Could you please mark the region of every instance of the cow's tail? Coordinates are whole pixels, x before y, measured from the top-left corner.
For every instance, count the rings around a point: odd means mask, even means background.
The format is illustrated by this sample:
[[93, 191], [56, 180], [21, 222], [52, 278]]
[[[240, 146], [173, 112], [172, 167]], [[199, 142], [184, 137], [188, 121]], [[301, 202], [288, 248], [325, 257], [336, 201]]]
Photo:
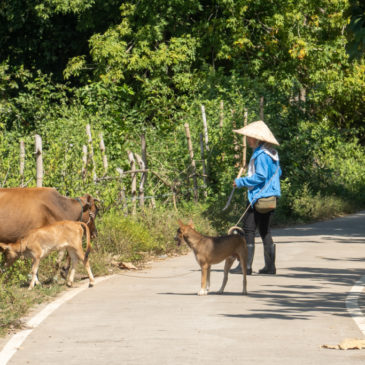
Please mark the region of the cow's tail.
[[86, 234], [86, 241], [87, 243], [86, 250], [84, 258], [84, 264], [86, 264], [88, 260], [88, 257], [92, 248], [91, 246], [90, 239], [90, 232], [88, 226], [83, 222], [79, 222], [83, 227]]

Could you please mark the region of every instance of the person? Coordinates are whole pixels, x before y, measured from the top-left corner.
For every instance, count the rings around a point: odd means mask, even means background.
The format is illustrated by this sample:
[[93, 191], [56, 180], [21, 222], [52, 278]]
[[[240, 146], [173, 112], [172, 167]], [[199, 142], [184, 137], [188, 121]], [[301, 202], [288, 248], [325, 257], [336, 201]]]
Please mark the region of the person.
[[[257, 227], [263, 243], [265, 266], [259, 272], [259, 274], [276, 274], [275, 258], [276, 254], [276, 247], [272, 238], [270, 227], [274, 210], [263, 213], [258, 211], [255, 206], [256, 202], [261, 198], [276, 197], [276, 199], [281, 196], [280, 185], [280, 177], [282, 172], [280, 166], [278, 153], [273, 147], [273, 145], [280, 145], [268, 127], [263, 121], [259, 120], [233, 132], [247, 136], [247, 143], [253, 151], [252, 157], [249, 162], [247, 174], [245, 177], [235, 178], [233, 185], [238, 188], [246, 187], [248, 190], [248, 197], [247, 210], [243, 217], [243, 228], [248, 250], [247, 265], [247, 274], [252, 275], [252, 265], [255, 249], [255, 235]], [[237, 267], [231, 270], [232, 273], [238, 273], [243, 272], [239, 263]]]

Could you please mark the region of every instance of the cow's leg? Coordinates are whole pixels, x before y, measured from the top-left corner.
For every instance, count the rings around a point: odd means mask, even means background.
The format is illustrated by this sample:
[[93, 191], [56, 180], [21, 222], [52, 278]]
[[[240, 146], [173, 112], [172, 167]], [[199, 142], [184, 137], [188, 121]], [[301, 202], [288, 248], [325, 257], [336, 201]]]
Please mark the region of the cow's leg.
[[67, 286], [71, 287], [74, 280], [75, 272], [76, 267], [78, 262], [78, 257], [74, 249], [67, 250], [71, 260], [71, 267], [68, 273], [66, 281]]
[[223, 294], [224, 290], [228, 280], [228, 273], [235, 259], [235, 257], [231, 256], [225, 260], [224, 273], [224, 275], [221, 287], [219, 291], [218, 292], [219, 294]]
[[66, 265], [63, 266], [62, 269], [61, 273], [63, 273], [64, 277], [67, 277], [71, 264], [71, 259], [70, 255], [67, 255], [67, 259], [66, 257], [67, 262]]
[[62, 272], [61, 265], [62, 261], [64, 258], [65, 254], [65, 250], [60, 250], [58, 253], [58, 255], [56, 261], [56, 271], [53, 277], [53, 282], [58, 282], [58, 277], [59, 273], [64, 278], [66, 278], [68, 270], [67, 269], [66, 273]]
[[59, 272], [62, 278], [66, 279], [68, 275], [69, 270], [71, 265], [71, 259], [69, 254], [67, 254], [66, 261], [67, 259], [67, 263], [63, 266], [61, 265], [65, 255], [67, 251], [66, 250], [62, 250], [60, 251], [59, 251], [57, 260], [56, 261], [57, 272], [56, 275], [58, 275], [58, 271]]
[[88, 259], [84, 264], [88, 274], [89, 278], [89, 287], [93, 287], [95, 283], [95, 280], [91, 270], [91, 269]]
[[32, 278], [29, 286], [28, 289], [29, 290], [33, 289], [35, 284], [39, 284], [39, 281], [37, 276], [40, 260], [40, 258], [38, 257], [34, 257], [33, 260], [32, 271], [31, 269]]
[[76, 251], [79, 260], [81, 260], [84, 264], [85, 268], [88, 274], [89, 280], [89, 287], [90, 287], [94, 286], [95, 280], [91, 270], [88, 257], [85, 255], [83, 250], [81, 244], [80, 245]]

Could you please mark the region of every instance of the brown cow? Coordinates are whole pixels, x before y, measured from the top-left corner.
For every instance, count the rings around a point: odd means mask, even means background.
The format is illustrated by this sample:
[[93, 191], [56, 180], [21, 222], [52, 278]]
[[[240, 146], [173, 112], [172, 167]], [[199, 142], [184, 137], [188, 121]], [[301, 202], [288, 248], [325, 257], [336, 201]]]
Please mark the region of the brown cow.
[[94, 221], [98, 210], [95, 204], [96, 199], [88, 194], [75, 199], [62, 196], [53, 188], [2, 188], [0, 191], [0, 242], [9, 243], [15, 242], [22, 238], [32, 229], [39, 228], [61, 220], [81, 221], [87, 224], [92, 238], [96, 236], [97, 232]]
[[[0, 250], [4, 252], [5, 258], [5, 263], [6, 267], [11, 266], [19, 257], [32, 258], [33, 263], [32, 268], [32, 279], [28, 289], [32, 289], [34, 285], [39, 283], [37, 275], [41, 258], [45, 257], [52, 251], [67, 250], [68, 254], [71, 259], [71, 269], [68, 274], [66, 282], [68, 286], [72, 286], [76, 267], [79, 260], [82, 260], [88, 273], [89, 279], [89, 286], [94, 286], [94, 278], [89, 265], [88, 256], [91, 250], [90, 239], [90, 235], [88, 227], [85, 223], [81, 222], [67, 221], [62, 221], [39, 228], [31, 230], [26, 236], [15, 243], [11, 244], [7, 243], [0, 243]], [[84, 229], [86, 233], [87, 248], [85, 254], [82, 247], [82, 240]]]

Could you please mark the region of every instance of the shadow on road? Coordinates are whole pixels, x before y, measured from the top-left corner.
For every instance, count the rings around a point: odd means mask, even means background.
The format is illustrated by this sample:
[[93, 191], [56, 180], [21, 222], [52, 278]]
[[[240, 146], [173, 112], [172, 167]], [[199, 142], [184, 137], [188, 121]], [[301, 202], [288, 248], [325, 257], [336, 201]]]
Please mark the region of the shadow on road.
[[[292, 284], [280, 285], [280, 281], [276, 281], [275, 284], [265, 284], [264, 286], [268, 290], [257, 290], [253, 292], [249, 292], [249, 297], [259, 300], [267, 309], [251, 309], [246, 313], [231, 315], [233, 314], [220, 314], [223, 316], [241, 318], [261, 318], [284, 319], [289, 320], [298, 319], [307, 320], [314, 316], [326, 313], [332, 315], [349, 317], [345, 303], [346, 302], [347, 292], [342, 290], [335, 292], [326, 284], [351, 287], [361, 276], [365, 274], [365, 268], [363, 266], [359, 268], [346, 270], [327, 268], [315, 268], [301, 267], [289, 268], [289, 274], [277, 276], [289, 279], [295, 279], [299, 284]], [[301, 282], [308, 283], [309, 280], [313, 283], [310, 285], [300, 285]], [[354, 258], [353, 261], [361, 261], [365, 259]]]

